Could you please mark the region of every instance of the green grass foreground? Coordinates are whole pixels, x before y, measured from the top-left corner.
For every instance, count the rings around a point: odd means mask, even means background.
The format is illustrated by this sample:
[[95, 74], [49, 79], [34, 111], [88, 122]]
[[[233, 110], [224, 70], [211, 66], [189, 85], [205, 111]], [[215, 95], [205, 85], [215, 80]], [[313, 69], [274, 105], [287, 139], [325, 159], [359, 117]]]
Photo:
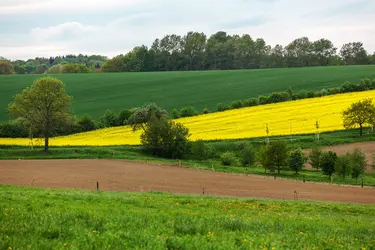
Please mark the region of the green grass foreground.
[[375, 249], [375, 206], [351, 204], [296, 201], [282, 201], [251, 199], [240, 199], [174, 195], [163, 193], [125, 193], [42, 189], [6, 186], [0, 186], [0, 249], [207, 249], [361, 249]]
[[[366, 66], [344, 66], [275, 69], [247, 70], [206, 71], [176, 72], [134, 73], [71, 74], [53, 75], [66, 84], [67, 93], [73, 96], [73, 111], [78, 115], [89, 114], [96, 120], [103, 115], [108, 108], [118, 112], [125, 108], [132, 108], [152, 102], [168, 110], [190, 105], [200, 111], [206, 107], [212, 110], [216, 110], [216, 104], [224, 102], [228, 102], [266, 95], [276, 91], [286, 91], [290, 86], [294, 91], [305, 90], [320, 90], [324, 88], [339, 87], [346, 81], [357, 82], [364, 78], [375, 78], [374, 64]], [[42, 77], [44, 75], [13, 75], [9, 76], [0, 76], [0, 123], [9, 120], [6, 109], [15, 94], [20, 92], [26, 87], [31, 85], [35, 79]]]

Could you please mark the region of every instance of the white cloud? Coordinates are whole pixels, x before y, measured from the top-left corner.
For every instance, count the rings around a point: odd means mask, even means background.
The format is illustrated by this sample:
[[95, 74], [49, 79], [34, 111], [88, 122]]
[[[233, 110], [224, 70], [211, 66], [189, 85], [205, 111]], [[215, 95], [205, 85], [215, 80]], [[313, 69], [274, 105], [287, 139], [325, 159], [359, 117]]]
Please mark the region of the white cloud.
[[[326, 1], [320, 0], [310, 1], [288, 0], [251, 1], [237, 0], [228, 1], [202, 0], [179, 1], [169, 0], [114, 0], [88, 1], [68, 0], [64, 1], [46, 0], [33, 1], [17, 0], [18, 4], [6, 7], [12, 8], [13, 14], [7, 14], [14, 18], [18, 17], [22, 19], [21, 13], [28, 12], [43, 13], [46, 9], [55, 11], [56, 17], [66, 17], [64, 21], [56, 25], [49, 25], [47, 19], [45, 25], [34, 26], [28, 33], [5, 35], [0, 41], [0, 49], [2, 55], [12, 59], [59, 55], [70, 53], [104, 54], [110, 57], [126, 52], [135, 46], [143, 44], [150, 46], [153, 40], [172, 33], [183, 35], [192, 30], [205, 33], [209, 35], [221, 29], [231, 34], [249, 34], [254, 38], [262, 37], [271, 45], [279, 44], [286, 45], [294, 39], [303, 36], [308, 36], [312, 41], [323, 37], [332, 40], [339, 49], [343, 43], [354, 41], [362, 41], [369, 52], [375, 51], [375, 28], [372, 24], [375, 20], [373, 15], [366, 10], [375, 7], [375, 2], [363, 0], [338, 0]], [[4, 8], [4, 1], [0, 0], [0, 16]], [[72, 11], [78, 11], [81, 7], [81, 13], [72, 15]], [[43, 18], [43, 15], [35, 15], [35, 18]], [[2, 22], [0, 18], [0, 36]], [[96, 14], [89, 12], [96, 9]], [[25, 1], [33, 4], [25, 5]], [[111, 11], [117, 15], [111, 16]], [[23, 40], [18, 39], [22, 34]], [[122, 10], [126, 14], [121, 15]]]
[[8, 15], [34, 13], [42, 13], [46, 11], [55, 11], [57, 15], [63, 12], [82, 12], [90, 10], [100, 10], [113, 8], [130, 5], [135, 3], [139, 4], [143, 0], [28, 0], [0, 0], [0, 15]]

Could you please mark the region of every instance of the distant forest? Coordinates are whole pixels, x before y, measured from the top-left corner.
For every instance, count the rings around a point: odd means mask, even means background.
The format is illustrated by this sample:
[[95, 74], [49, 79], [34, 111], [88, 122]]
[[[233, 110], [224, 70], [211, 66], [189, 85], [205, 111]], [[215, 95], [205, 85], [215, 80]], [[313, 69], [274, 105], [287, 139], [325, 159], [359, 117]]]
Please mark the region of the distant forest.
[[285, 46], [279, 45], [273, 46], [267, 45], [264, 39], [260, 38], [255, 40], [249, 35], [229, 35], [225, 32], [220, 31], [208, 37], [204, 33], [194, 32], [189, 32], [184, 36], [174, 35], [167, 35], [161, 39], [156, 39], [149, 48], [144, 45], [138, 46], [126, 54], [119, 55], [111, 59], [100, 55], [70, 55], [46, 58], [36, 58], [25, 61], [21, 60], [11, 61], [0, 57], [0, 74], [12, 73], [21, 74], [64, 73], [115, 72], [178, 71], [201, 70], [257, 69], [268, 68], [303, 67], [316, 66], [357, 65], [375, 64], [375, 53], [371, 54], [366, 51], [362, 42], [351, 42], [344, 44], [339, 50], [330, 40], [322, 38], [316, 41], [310, 41], [308, 37], [297, 38]]

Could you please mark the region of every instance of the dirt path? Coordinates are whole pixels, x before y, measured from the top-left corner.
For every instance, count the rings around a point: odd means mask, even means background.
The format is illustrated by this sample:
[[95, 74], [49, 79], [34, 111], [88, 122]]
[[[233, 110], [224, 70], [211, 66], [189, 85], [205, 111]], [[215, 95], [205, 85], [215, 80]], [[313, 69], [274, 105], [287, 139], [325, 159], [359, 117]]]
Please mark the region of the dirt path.
[[276, 180], [265, 177], [251, 175], [247, 176], [218, 173], [153, 164], [134, 163], [124, 161], [102, 160], [16, 160], [14, 161], [0, 161], [0, 184], [5, 184], [42, 187], [49, 188], [72, 188], [92, 190], [96, 190], [96, 182], [99, 181], [101, 190], [108, 191], [133, 191], [138, 192], [151, 191], [159, 191], [184, 194], [201, 194], [204, 188], [206, 194], [210, 195], [283, 199], [294, 200], [294, 191], [298, 192], [299, 199], [308, 200], [345, 202], [375, 204], [375, 188], [366, 188], [296, 182], [288, 180]]
[[[373, 164], [373, 156], [375, 153], [375, 142], [364, 142], [360, 143], [356, 143], [348, 144], [333, 146], [326, 147], [322, 147], [323, 150], [330, 150], [335, 152], [339, 155], [341, 155], [345, 154], [349, 151], [353, 151], [356, 148], [360, 149], [366, 156], [369, 165], [367, 169], [367, 172], [372, 172], [373, 170], [374, 169], [370, 166]], [[306, 153], [310, 153], [311, 150], [305, 150]], [[307, 167], [309, 168], [311, 167], [308, 163]]]

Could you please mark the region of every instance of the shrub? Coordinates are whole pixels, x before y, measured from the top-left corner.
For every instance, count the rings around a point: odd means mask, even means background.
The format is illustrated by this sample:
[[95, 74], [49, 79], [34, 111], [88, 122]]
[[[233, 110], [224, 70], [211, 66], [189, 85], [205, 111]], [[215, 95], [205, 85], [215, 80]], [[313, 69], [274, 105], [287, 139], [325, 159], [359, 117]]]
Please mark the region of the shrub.
[[212, 147], [209, 146], [204, 143], [203, 140], [197, 140], [191, 144], [191, 150], [192, 158], [198, 160], [203, 160], [208, 159], [212, 157], [212, 151], [213, 151]]
[[101, 123], [102, 123], [104, 127], [111, 127], [118, 126], [119, 122], [118, 121], [118, 115], [111, 110], [107, 110], [103, 117], [101, 117]]
[[245, 167], [251, 166], [255, 164], [256, 160], [256, 151], [253, 146], [251, 146], [249, 145], [243, 149], [242, 156], [242, 165]]
[[121, 125], [126, 125], [130, 116], [133, 114], [133, 111], [129, 109], [123, 109], [118, 115], [118, 125], [123, 126]]
[[304, 90], [302, 90], [296, 93], [294, 93], [293, 98], [293, 100], [304, 99], [306, 99], [308, 96], [308, 92]]
[[244, 107], [250, 107], [259, 105], [259, 100], [256, 98], [252, 98], [245, 100], [243, 103]]
[[203, 114], [207, 114], [210, 113], [209, 109], [208, 108], [204, 108], [202, 112]]
[[313, 91], [308, 91], [307, 94], [307, 98], [314, 98], [315, 96], [315, 92]]
[[230, 151], [226, 152], [220, 155], [220, 157], [221, 161], [224, 166], [230, 166], [236, 164], [237, 159], [235, 154], [232, 152], [228, 152]]
[[340, 88], [330, 88], [327, 90], [328, 94], [328, 95], [332, 95], [341, 93], [341, 92]]
[[359, 91], [359, 86], [357, 84], [353, 83], [351, 83], [347, 81], [348, 82], [346, 82], [340, 87], [340, 91], [341, 93], [345, 93]]
[[173, 109], [171, 113], [172, 118], [175, 119], [179, 118], [180, 116], [179, 111], [178, 113], [177, 109]]
[[276, 103], [283, 102], [287, 101], [291, 99], [289, 93], [287, 92], [273, 92], [267, 99], [267, 103]]
[[218, 105], [217, 103], [217, 111], [221, 112], [223, 111], [230, 110], [230, 106], [227, 104], [223, 103], [219, 103]]
[[141, 143], [146, 151], [150, 152], [156, 156], [169, 158], [174, 159], [180, 159], [185, 157], [190, 151], [191, 145], [188, 140], [189, 135], [189, 130], [181, 124], [175, 122], [171, 120], [167, 120], [166, 117], [157, 118], [155, 115], [152, 115], [144, 131], [141, 135]]
[[237, 101], [233, 101], [231, 105], [231, 109], [238, 109], [243, 107], [244, 105], [242, 101], [238, 100]]
[[2, 124], [0, 124], [0, 137], [5, 138], [26, 138], [28, 137], [28, 133], [27, 129], [23, 125], [22, 120], [18, 119], [14, 120], [12, 120]]
[[267, 104], [268, 100], [268, 98], [269, 97], [265, 96], [262, 95], [258, 97], [258, 100], [259, 104], [264, 105], [262, 104]]
[[198, 113], [193, 107], [189, 106], [190, 107], [185, 107], [180, 110], [180, 117], [189, 117], [197, 115]]
[[80, 132], [84, 132], [91, 131], [95, 130], [97, 128], [94, 120], [87, 114], [86, 114], [78, 120], [78, 124]]
[[362, 79], [359, 85], [359, 88], [363, 91], [370, 90], [374, 89], [374, 87], [371, 80], [367, 78], [363, 79]]

